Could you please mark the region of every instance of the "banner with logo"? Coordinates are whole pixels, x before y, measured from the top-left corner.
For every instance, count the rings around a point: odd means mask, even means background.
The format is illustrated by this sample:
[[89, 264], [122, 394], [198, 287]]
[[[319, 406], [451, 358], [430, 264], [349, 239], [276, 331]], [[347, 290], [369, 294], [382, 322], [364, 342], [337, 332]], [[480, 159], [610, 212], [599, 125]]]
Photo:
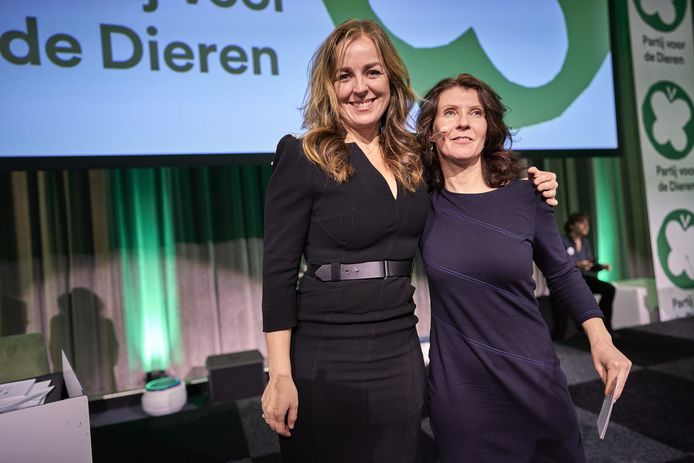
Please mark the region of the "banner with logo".
[[692, 29], [692, 0], [628, 0], [634, 78], [640, 137], [655, 273], [661, 320], [668, 320], [694, 314], [694, 92], [694, 41]]

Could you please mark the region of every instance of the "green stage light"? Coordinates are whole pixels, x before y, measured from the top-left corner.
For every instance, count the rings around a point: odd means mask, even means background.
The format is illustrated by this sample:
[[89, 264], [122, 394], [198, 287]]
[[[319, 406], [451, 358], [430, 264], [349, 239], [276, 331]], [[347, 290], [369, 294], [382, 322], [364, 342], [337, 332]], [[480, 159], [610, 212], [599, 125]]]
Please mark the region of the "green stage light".
[[599, 273], [599, 279], [606, 281], [622, 279], [622, 262], [619, 252], [620, 231], [619, 226], [619, 214], [623, 207], [624, 202], [621, 190], [621, 177], [617, 159], [609, 158], [593, 158], [593, 165], [595, 192], [595, 199], [596, 216], [593, 220], [593, 224], [596, 231], [596, 256], [600, 262], [612, 264], [611, 272], [603, 271]]
[[171, 177], [169, 169], [139, 169], [113, 172], [114, 210], [117, 222], [116, 231], [121, 258], [126, 336], [130, 365], [138, 367], [145, 371], [169, 368], [172, 362], [180, 360], [181, 346], [179, 311], [176, 276], [174, 232], [171, 212], [170, 187]]

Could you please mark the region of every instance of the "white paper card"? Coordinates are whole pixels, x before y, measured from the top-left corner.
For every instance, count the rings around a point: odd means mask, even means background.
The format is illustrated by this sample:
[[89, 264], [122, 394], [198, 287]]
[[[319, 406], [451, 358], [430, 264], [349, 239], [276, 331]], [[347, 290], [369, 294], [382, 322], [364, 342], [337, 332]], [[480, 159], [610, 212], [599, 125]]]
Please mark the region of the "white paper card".
[[611, 414], [612, 409], [615, 402], [614, 395], [619, 378], [616, 378], [608, 394], [603, 400], [602, 406], [597, 420], [597, 425], [598, 433], [600, 440], [604, 439], [609, 422]]

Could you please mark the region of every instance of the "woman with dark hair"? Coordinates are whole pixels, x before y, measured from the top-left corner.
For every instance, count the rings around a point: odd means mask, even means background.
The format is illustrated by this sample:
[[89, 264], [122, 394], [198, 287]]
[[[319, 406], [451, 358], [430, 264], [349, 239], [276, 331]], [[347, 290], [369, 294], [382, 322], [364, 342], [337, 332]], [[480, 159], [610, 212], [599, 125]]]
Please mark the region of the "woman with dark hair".
[[[304, 113], [305, 134], [300, 138], [285, 136], [278, 145], [266, 199], [263, 274], [263, 318], [268, 348], [269, 381], [262, 398], [263, 414], [269, 426], [279, 434], [283, 462], [415, 462], [419, 460], [419, 433], [425, 397], [424, 365], [418, 339], [410, 279], [412, 263], [431, 202], [422, 175], [422, 163], [415, 135], [407, 130], [405, 123], [415, 98], [405, 66], [382, 29], [372, 21], [349, 20], [336, 28], [318, 49], [312, 63]], [[551, 201], [556, 184], [552, 175], [542, 187]], [[307, 269], [297, 286], [297, 276], [302, 254], [307, 262]]]
[[432, 205], [421, 240], [421, 250], [429, 281], [432, 310], [430, 360], [430, 406], [432, 426], [442, 462], [578, 462], [585, 461], [575, 411], [548, 330], [533, 295], [532, 265], [533, 259], [546, 276], [552, 292], [559, 297], [576, 323], [581, 324], [589, 337], [594, 365], [605, 385], [616, 383], [615, 399], [620, 395], [632, 363], [614, 347], [595, 300], [563, 248], [551, 211], [529, 182], [516, 180], [520, 167], [511, 150], [511, 134], [503, 119], [505, 109], [498, 96], [487, 84], [466, 73], [440, 82], [424, 97], [417, 123], [417, 136], [424, 147], [425, 176], [433, 192]]
[[615, 287], [610, 283], [602, 281], [597, 278], [597, 273], [604, 269], [610, 271], [611, 265], [597, 262], [588, 236], [590, 229], [590, 223], [589, 216], [584, 213], [578, 212], [570, 215], [564, 227], [565, 234], [562, 238], [567, 254], [579, 269], [585, 281], [592, 293], [600, 295], [599, 307], [603, 312], [606, 326], [613, 336], [616, 336], [612, 331], [611, 320], [613, 309], [613, 303], [616, 291]]

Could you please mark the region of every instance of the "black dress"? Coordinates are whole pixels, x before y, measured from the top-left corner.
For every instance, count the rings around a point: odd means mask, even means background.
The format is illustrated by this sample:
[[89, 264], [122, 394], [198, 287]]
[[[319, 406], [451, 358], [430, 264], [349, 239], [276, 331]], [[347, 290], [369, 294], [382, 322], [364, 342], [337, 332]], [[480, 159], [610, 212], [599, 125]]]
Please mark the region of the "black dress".
[[396, 200], [387, 183], [356, 144], [348, 144], [355, 173], [347, 183], [337, 184], [306, 158], [301, 147], [301, 140], [286, 135], [278, 145], [266, 200], [263, 282], [263, 318], [265, 332], [292, 328], [291, 351], [292, 373], [299, 395], [298, 418], [291, 438], [280, 438], [283, 462], [413, 462], [419, 459], [419, 432], [425, 396], [424, 366], [415, 326], [413, 288], [408, 277], [330, 282], [324, 282], [306, 275], [296, 284], [301, 256], [313, 264], [364, 262], [413, 259], [430, 204], [424, 185], [412, 194], [399, 186]]
[[422, 238], [422, 255], [427, 271], [431, 299], [430, 400], [431, 420], [441, 460], [447, 462], [548, 462], [576, 463], [584, 461], [577, 417], [550, 335], [533, 295], [532, 263], [533, 259], [545, 275], [551, 290], [576, 323], [603, 316], [578, 270], [567, 256], [555, 224], [552, 210], [535, 190], [532, 182], [516, 181], [502, 188], [482, 194], [456, 194], [444, 190], [432, 196], [432, 207]]

